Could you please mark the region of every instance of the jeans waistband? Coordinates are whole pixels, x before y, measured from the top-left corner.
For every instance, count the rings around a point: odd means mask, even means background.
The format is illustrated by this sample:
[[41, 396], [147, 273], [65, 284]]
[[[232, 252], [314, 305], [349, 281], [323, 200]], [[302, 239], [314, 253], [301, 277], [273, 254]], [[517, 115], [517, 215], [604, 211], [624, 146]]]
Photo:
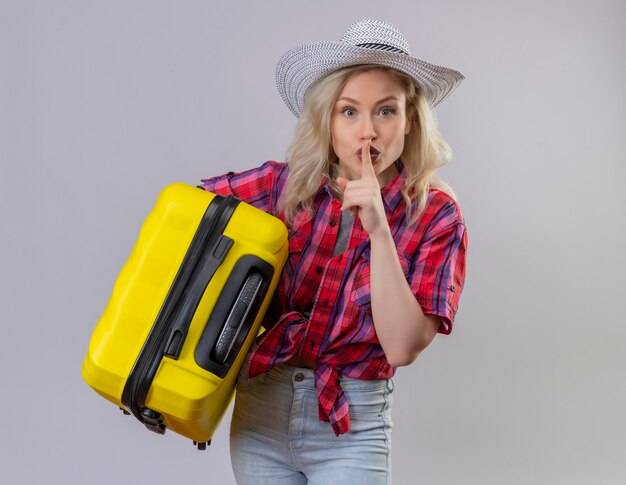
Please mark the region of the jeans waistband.
[[[280, 364], [271, 369], [265, 378], [273, 379], [291, 384], [295, 387], [304, 388], [315, 389], [314, 369], [297, 367], [287, 364]], [[340, 377], [340, 384], [344, 391], [372, 391], [393, 390], [393, 379], [369, 380], [356, 379], [345, 377]]]

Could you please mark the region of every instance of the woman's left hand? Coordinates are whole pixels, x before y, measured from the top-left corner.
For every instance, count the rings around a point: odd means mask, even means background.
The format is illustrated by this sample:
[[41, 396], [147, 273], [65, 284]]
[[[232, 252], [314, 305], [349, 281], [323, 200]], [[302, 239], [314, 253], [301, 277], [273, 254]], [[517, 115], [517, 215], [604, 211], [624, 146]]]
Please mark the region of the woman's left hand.
[[358, 216], [365, 231], [371, 236], [383, 233], [389, 230], [381, 194], [380, 186], [371, 160], [370, 147], [371, 141], [367, 140], [363, 145], [361, 152], [361, 179], [349, 180], [342, 177], [337, 177], [337, 183], [343, 194], [343, 199], [342, 210], [350, 209], [351, 213]]

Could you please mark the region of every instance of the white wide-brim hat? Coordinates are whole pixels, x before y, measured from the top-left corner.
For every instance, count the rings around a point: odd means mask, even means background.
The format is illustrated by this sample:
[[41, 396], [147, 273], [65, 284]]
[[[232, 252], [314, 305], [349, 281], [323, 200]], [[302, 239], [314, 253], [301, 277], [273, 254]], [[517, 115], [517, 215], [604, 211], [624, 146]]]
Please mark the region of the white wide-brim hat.
[[289, 50], [279, 59], [276, 70], [276, 82], [279, 93], [290, 110], [298, 117], [303, 111], [306, 93], [310, 86], [332, 72], [346, 67], [358, 65], [379, 65], [389, 67], [405, 73], [415, 81], [419, 92], [424, 95], [430, 107], [434, 107], [449, 95], [460, 83], [464, 78], [463, 74], [456, 70], [432, 64], [411, 56], [408, 42], [395, 26], [379, 19], [363, 19], [350, 25], [339, 42], [325, 41], [302, 44]]

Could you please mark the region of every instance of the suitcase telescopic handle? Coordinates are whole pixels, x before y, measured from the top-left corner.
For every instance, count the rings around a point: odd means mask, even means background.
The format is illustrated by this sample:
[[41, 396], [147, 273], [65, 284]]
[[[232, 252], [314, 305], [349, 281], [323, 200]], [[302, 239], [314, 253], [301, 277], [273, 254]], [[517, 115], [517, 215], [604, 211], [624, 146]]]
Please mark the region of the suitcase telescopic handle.
[[178, 359], [192, 319], [196, 311], [197, 307], [208, 284], [218, 268], [223, 262], [233, 244], [233, 240], [224, 235], [220, 235], [213, 248], [202, 262], [189, 285], [185, 290], [185, 294], [181, 301], [173, 318], [170, 328], [170, 334], [165, 347], [164, 355], [174, 359]]

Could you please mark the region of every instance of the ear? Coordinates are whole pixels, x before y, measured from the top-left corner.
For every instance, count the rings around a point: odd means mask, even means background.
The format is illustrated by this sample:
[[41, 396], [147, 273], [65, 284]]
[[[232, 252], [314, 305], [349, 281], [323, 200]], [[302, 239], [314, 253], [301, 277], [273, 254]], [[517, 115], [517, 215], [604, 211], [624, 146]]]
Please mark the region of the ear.
[[407, 117], [405, 131], [405, 136], [409, 134], [411, 130], [412, 125], [412, 121], [411, 118]]

